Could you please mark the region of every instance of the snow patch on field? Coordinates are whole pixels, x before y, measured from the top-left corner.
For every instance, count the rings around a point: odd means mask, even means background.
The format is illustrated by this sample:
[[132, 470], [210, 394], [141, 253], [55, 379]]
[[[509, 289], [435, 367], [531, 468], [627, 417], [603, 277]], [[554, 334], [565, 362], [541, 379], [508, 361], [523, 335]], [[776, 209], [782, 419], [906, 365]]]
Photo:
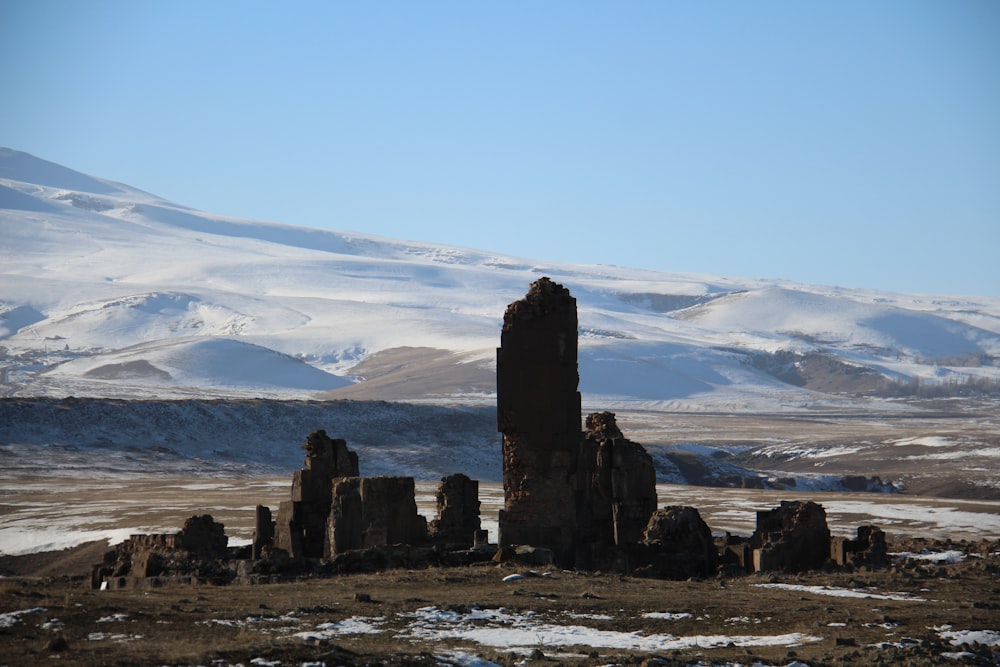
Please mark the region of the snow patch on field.
[[815, 586], [775, 583], [756, 584], [757, 587], [774, 589], [791, 590], [825, 596], [852, 598], [866, 598], [884, 600], [915, 602], [927, 601], [923, 598], [915, 597], [907, 593], [889, 593], [885, 594], [877, 593], [867, 590], [855, 590], [826, 586]]
[[777, 635], [697, 635], [677, 637], [673, 635], [601, 630], [582, 625], [558, 625], [545, 622], [532, 612], [515, 613], [500, 609], [473, 609], [464, 613], [427, 606], [407, 615], [413, 619], [407, 636], [426, 641], [454, 639], [468, 641], [513, 652], [527, 652], [539, 646], [554, 647], [586, 646], [624, 650], [651, 651], [678, 650], [697, 648], [707, 649], [733, 645], [741, 647], [768, 646], [794, 646], [823, 640], [800, 632]]

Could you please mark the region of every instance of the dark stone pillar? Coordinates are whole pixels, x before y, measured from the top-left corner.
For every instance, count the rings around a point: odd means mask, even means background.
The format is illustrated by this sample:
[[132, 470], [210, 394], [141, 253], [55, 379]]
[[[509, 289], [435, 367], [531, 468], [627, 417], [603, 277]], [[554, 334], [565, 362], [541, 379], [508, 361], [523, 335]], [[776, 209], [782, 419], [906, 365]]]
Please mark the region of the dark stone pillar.
[[275, 527], [275, 523], [272, 519], [272, 515], [269, 507], [261, 505], [256, 505], [255, 525], [251, 553], [251, 558], [255, 560], [260, 558], [263, 548], [272, 546], [274, 541]]
[[581, 438], [581, 402], [578, 386], [576, 301], [566, 288], [545, 277], [533, 283], [524, 299], [510, 304], [505, 313], [497, 364], [498, 429], [503, 435], [503, 477], [505, 500], [499, 523], [499, 544], [504, 545], [530, 544], [551, 549], [562, 566], [574, 565], [578, 536], [574, 485]]
[[324, 556], [331, 557], [351, 550], [390, 545], [419, 545], [425, 543], [427, 538], [427, 524], [425, 519], [418, 514], [415, 499], [415, 483], [413, 477], [356, 477], [339, 479], [334, 483], [332, 500], [327, 527], [327, 542]]

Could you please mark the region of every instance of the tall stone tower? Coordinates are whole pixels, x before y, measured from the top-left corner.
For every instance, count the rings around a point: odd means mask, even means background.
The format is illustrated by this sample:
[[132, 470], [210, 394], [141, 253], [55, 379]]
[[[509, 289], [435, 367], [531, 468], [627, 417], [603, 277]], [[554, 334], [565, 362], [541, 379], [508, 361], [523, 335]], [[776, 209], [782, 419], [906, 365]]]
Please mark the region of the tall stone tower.
[[499, 544], [504, 545], [530, 544], [552, 549], [559, 564], [574, 564], [578, 533], [575, 482], [581, 439], [581, 403], [577, 356], [577, 302], [563, 286], [543, 277], [532, 284], [524, 298], [509, 305], [505, 313], [497, 364], [498, 429], [503, 435], [503, 463], [504, 507], [499, 516]]

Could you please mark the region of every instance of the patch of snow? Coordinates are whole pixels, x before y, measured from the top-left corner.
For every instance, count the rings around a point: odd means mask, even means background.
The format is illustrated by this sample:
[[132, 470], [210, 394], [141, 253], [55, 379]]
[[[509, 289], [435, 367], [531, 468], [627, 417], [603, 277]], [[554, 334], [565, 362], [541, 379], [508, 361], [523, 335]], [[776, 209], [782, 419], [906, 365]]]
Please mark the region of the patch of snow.
[[755, 586], [762, 588], [778, 589], [796, 591], [834, 597], [861, 598], [867, 598], [885, 600], [916, 602], [923, 602], [927, 599], [912, 596], [907, 593], [895, 593], [881, 594], [868, 591], [853, 590], [836, 587], [824, 586], [815, 586], [775, 583], [755, 584]]
[[680, 620], [692, 618], [692, 614], [685, 612], [645, 612], [641, 615], [645, 618], [667, 620]]
[[30, 614], [42, 613], [48, 610], [42, 607], [29, 608], [29, 609], [0, 613], [0, 628], [9, 628], [21, 621], [21, 617]]
[[75, 530], [60, 526], [27, 527], [23, 526], [0, 526], [0, 554], [9, 555], [21, 555], [66, 549], [90, 541], [105, 540], [112, 546], [124, 541], [133, 533], [140, 532], [133, 528], [97, 530]]
[[308, 641], [328, 639], [343, 635], [366, 634], [377, 634], [382, 632], [379, 626], [385, 621], [384, 617], [353, 617], [341, 621], [318, 624], [314, 630], [295, 633], [291, 636]]
[[54, 631], [59, 631], [63, 629], [64, 623], [60, 619], [56, 618], [52, 618], [42, 624], [41, 627], [44, 629]]
[[945, 550], [947, 551], [935, 552], [926, 551], [920, 553], [904, 552], [893, 553], [889, 554], [897, 564], [908, 560], [923, 561], [938, 564], [955, 564], [965, 561], [967, 556], [964, 551], [956, 550]]
[[599, 630], [585, 626], [551, 624], [542, 622], [532, 613], [510, 613], [503, 610], [475, 610], [465, 615], [428, 606], [409, 615], [414, 618], [407, 636], [426, 641], [446, 639], [458, 639], [512, 651], [524, 650], [541, 645], [553, 647], [587, 646], [625, 650], [652, 651], [706, 649], [733, 645], [741, 647], [766, 646], [796, 646], [806, 643], [819, 641], [823, 638], [799, 633], [790, 633], [779, 635], [697, 635], [681, 637], [635, 632]]
[[953, 447], [958, 444], [954, 439], [942, 436], [918, 436], [890, 441], [889, 443], [897, 446], [908, 445], [916, 445], [931, 448]]
[[498, 664], [480, 657], [460, 651], [448, 651], [434, 654], [435, 659], [444, 665], [451, 665], [455, 667], [501, 667]]
[[1000, 646], [1000, 631], [996, 630], [965, 630], [959, 631], [953, 630], [950, 625], [946, 625], [930, 628], [937, 631], [942, 640], [948, 641], [952, 646], [971, 645], [979, 644], [986, 646]]
[[115, 622], [122, 622], [128, 619], [129, 614], [123, 613], [117, 613], [112, 615], [106, 616], [100, 618], [95, 621], [96, 623]]

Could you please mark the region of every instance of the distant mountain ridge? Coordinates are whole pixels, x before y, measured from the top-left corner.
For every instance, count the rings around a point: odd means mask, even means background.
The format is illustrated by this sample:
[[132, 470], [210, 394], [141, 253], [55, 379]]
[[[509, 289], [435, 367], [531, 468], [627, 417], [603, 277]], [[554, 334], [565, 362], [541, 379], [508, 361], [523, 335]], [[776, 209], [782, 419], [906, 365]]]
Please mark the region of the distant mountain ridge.
[[5, 147], [0, 159], [0, 395], [136, 398], [353, 398], [489, 404], [493, 391], [494, 356], [504, 309], [543, 274], [566, 286], [579, 301], [581, 390], [586, 404], [674, 410], [803, 410], [811, 406], [862, 405], [886, 383], [992, 388], [1000, 381], [1000, 298], [908, 295], [797, 284], [785, 281], [667, 273], [611, 266], [550, 263], [449, 246], [261, 222], [193, 210], [131, 187], [81, 173]]

